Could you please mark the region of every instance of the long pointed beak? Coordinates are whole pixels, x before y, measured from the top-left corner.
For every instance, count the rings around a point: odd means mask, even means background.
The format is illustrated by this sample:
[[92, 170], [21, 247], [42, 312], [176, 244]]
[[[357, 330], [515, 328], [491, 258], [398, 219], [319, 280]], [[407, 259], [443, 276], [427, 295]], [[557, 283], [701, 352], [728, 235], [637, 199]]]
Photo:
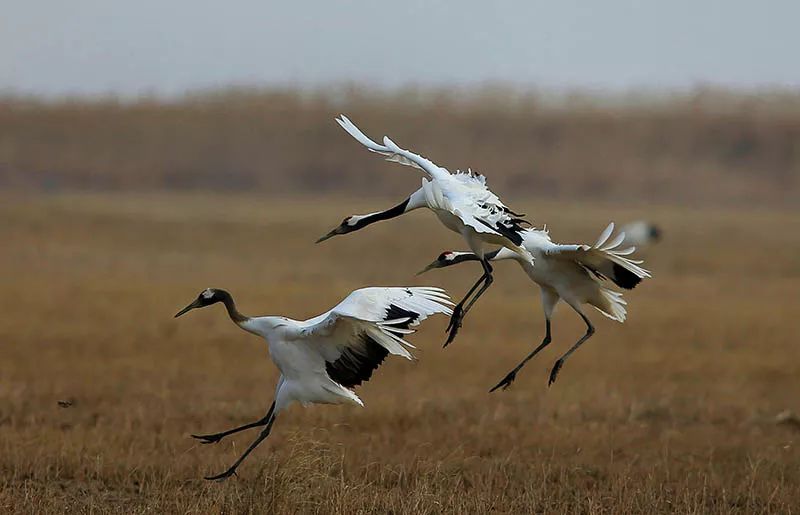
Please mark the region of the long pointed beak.
[[430, 270], [438, 268], [438, 262], [434, 261], [416, 274], [416, 276], [422, 275]]
[[327, 234], [319, 238], [315, 243], [317, 244], [322, 242], [330, 238], [339, 234], [338, 229], [338, 228], [331, 230], [328, 234]]
[[200, 306], [197, 300], [195, 300], [195, 301], [188, 305], [184, 308], [174, 315], [174, 318], [177, 318], [189, 311]]

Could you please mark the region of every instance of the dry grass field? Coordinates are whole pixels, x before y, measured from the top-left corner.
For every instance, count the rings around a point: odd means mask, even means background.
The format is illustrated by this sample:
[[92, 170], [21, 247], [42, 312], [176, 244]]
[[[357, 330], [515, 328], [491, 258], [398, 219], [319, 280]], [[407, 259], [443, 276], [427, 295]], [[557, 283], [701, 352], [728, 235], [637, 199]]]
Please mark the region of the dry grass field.
[[549, 367], [583, 332], [582, 322], [562, 305], [554, 320], [554, 344], [532, 362], [507, 392], [487, 392], [541, 338], [544, 328], [537, 290], [515, 263], [497, 264], [497, 282], [468, 317], [456, 343], [443, 350], [445, 318], [429, 320], [415, 336], [417, 362], [390, 359], [359, 392], [367, 407], [294, 407], [279, 417], [272, 435], [241, 467], [240, 476], [220, 485], [201, 479], [228, 466], [255, 435], [246, 433], [213, 446], [198, 445], [188, 434], [221, 430], [261, 417], [271, 401], [276, 375], [264, 342], [235, 328], [218, 305], [175, 320], [171, 316], [209, 285], [231, 290], [243, 312], [306, 318], [328, 309], [351, 289], [365, 285], [440, 284], [459, 297], [480, 271], [467, 265], [415, 278], [413, 274], [443, 250], [462, 245], [427, 213], [417, 213], [315, 246], [312, 242], [348, 214], [387, 207], [395, 200], [288, 200], [186, 194], [3, 196], [0, 206], [0, 511], [23, 513], [527, 513], [791, 513], [800, 511], [800, 422], [775, 420], [782, 411], [800, 412], [797, 318], [800, 308], [800, 217], [793, 211], [647, 208], [600, 204], [558, 204], [523, 199], [512, 204], [548, 226], [557, 241], [593, 240], [609, 220], [626, 221], [643, 215], [662, 224], [666, 238], [645, 255], [655, 277], [628, 294], [630, 320], [622, 326], [593, 313], [598, 332], [566, 365], [554, 387], [546, 387]]

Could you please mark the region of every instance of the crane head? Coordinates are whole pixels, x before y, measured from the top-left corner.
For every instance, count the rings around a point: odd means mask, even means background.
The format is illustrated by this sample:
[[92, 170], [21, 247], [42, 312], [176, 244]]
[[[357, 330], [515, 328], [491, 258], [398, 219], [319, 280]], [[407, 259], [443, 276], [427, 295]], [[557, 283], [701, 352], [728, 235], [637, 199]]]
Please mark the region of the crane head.
[[357, 215], [353, 215], [345, 218], [340, 225], [335, 228], [325, 235], [319, 238], [315, 243], [320, 243], [334, 236], [352, 232], [360, 228], [358, 223], [362, 217]]
[[451, 251], [445, 251], [439, 255], [436, 259], [417, 274], [420, 275], [430, 270], [434, 269], [447, 267], [459, 263], [463, 259], [459, 259], [460, 255], [465, 253], [459, 253]]
[[650, 225], [649, 230], [649, 235], [651, 239], [655, 242], [659, 241], [661, 237], [662, 233], [661, 229], [658, 226], [654, 225]]
[[174, 318], [176, 318], [195, 308], [205, 307], [224, 300], [226, 291], [213, 288], [207, 288], [199, 294], [197, 298], [191, 303], [177, 313]]

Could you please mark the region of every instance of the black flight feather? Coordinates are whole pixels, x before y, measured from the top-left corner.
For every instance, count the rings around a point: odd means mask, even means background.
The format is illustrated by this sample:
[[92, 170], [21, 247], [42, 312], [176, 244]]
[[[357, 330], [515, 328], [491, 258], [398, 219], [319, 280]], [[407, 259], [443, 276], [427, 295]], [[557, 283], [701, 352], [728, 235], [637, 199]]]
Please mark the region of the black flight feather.
[[[348, 388], [357, 386], [369, 380], [372, 374], [382, 363], [388, 354], [388, 350], [367, 334], [363, 333], [359, 336], [361, 345], [345, 348], [339, 358], [332, 362], [326, 362], [326, 370], [329, 377], [338, 384]], [[400, 322], [388, 326], [406, 329], [414, 322], [419, 319], [419, 314], [391, 304], [387, 310], [382, 320], [404, 320]], [[404, 335], [398, 334], [400, 338]]]

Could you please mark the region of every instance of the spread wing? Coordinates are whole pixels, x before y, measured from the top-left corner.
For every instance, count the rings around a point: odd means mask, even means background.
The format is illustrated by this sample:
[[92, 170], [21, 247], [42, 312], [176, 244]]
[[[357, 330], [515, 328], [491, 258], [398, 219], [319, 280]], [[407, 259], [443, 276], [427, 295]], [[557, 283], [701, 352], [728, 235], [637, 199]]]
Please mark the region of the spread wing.
[[383, 146], [377, 143], [369, 138], [344, 115], [340, 115], [336, 120], [350, 135], [371, 151], [386, 156], [386, 160], [417, 168], [423, 171], [430, 177], [434, 179], [451, 175], [446, 169], [439, 166], [427, 159], [417, 154], [401, 148], [386, 136], [383, 139]]
[[303, 343], [313, 348], [323, 358], [326, 372], [332, 380], [347, 388], [358, 385], [370, 378], [373, 372], [383, 361], [389, 353], [412, 359], [407, 347], [414, 347], [408, 342], [403, 340], [404, 335], [414, 333], [414, 327], [433, 314], [451, 314], [452, 303], [443, 289], [430, 287], [371, 287], [354, 291], [330, 311], [306, 322], [299, 336]]
[[625, 237], [625, 232], [618, 232], [615, 237], [609, 240], [614, 230], [613, 222], [607, 226], [594, 245], [571, 245], [551, 244], [542, 250], [546, 255], [559, 259], [568, 259], [576, 262], [599, 279], [610, 279], [619, 287], [632, 290], [642, 279], [651, 277], [650, 272], [640, 266], [643, 261], [630, 259], [627, 257], [635, 251], [634, 247], [618, 249]]

